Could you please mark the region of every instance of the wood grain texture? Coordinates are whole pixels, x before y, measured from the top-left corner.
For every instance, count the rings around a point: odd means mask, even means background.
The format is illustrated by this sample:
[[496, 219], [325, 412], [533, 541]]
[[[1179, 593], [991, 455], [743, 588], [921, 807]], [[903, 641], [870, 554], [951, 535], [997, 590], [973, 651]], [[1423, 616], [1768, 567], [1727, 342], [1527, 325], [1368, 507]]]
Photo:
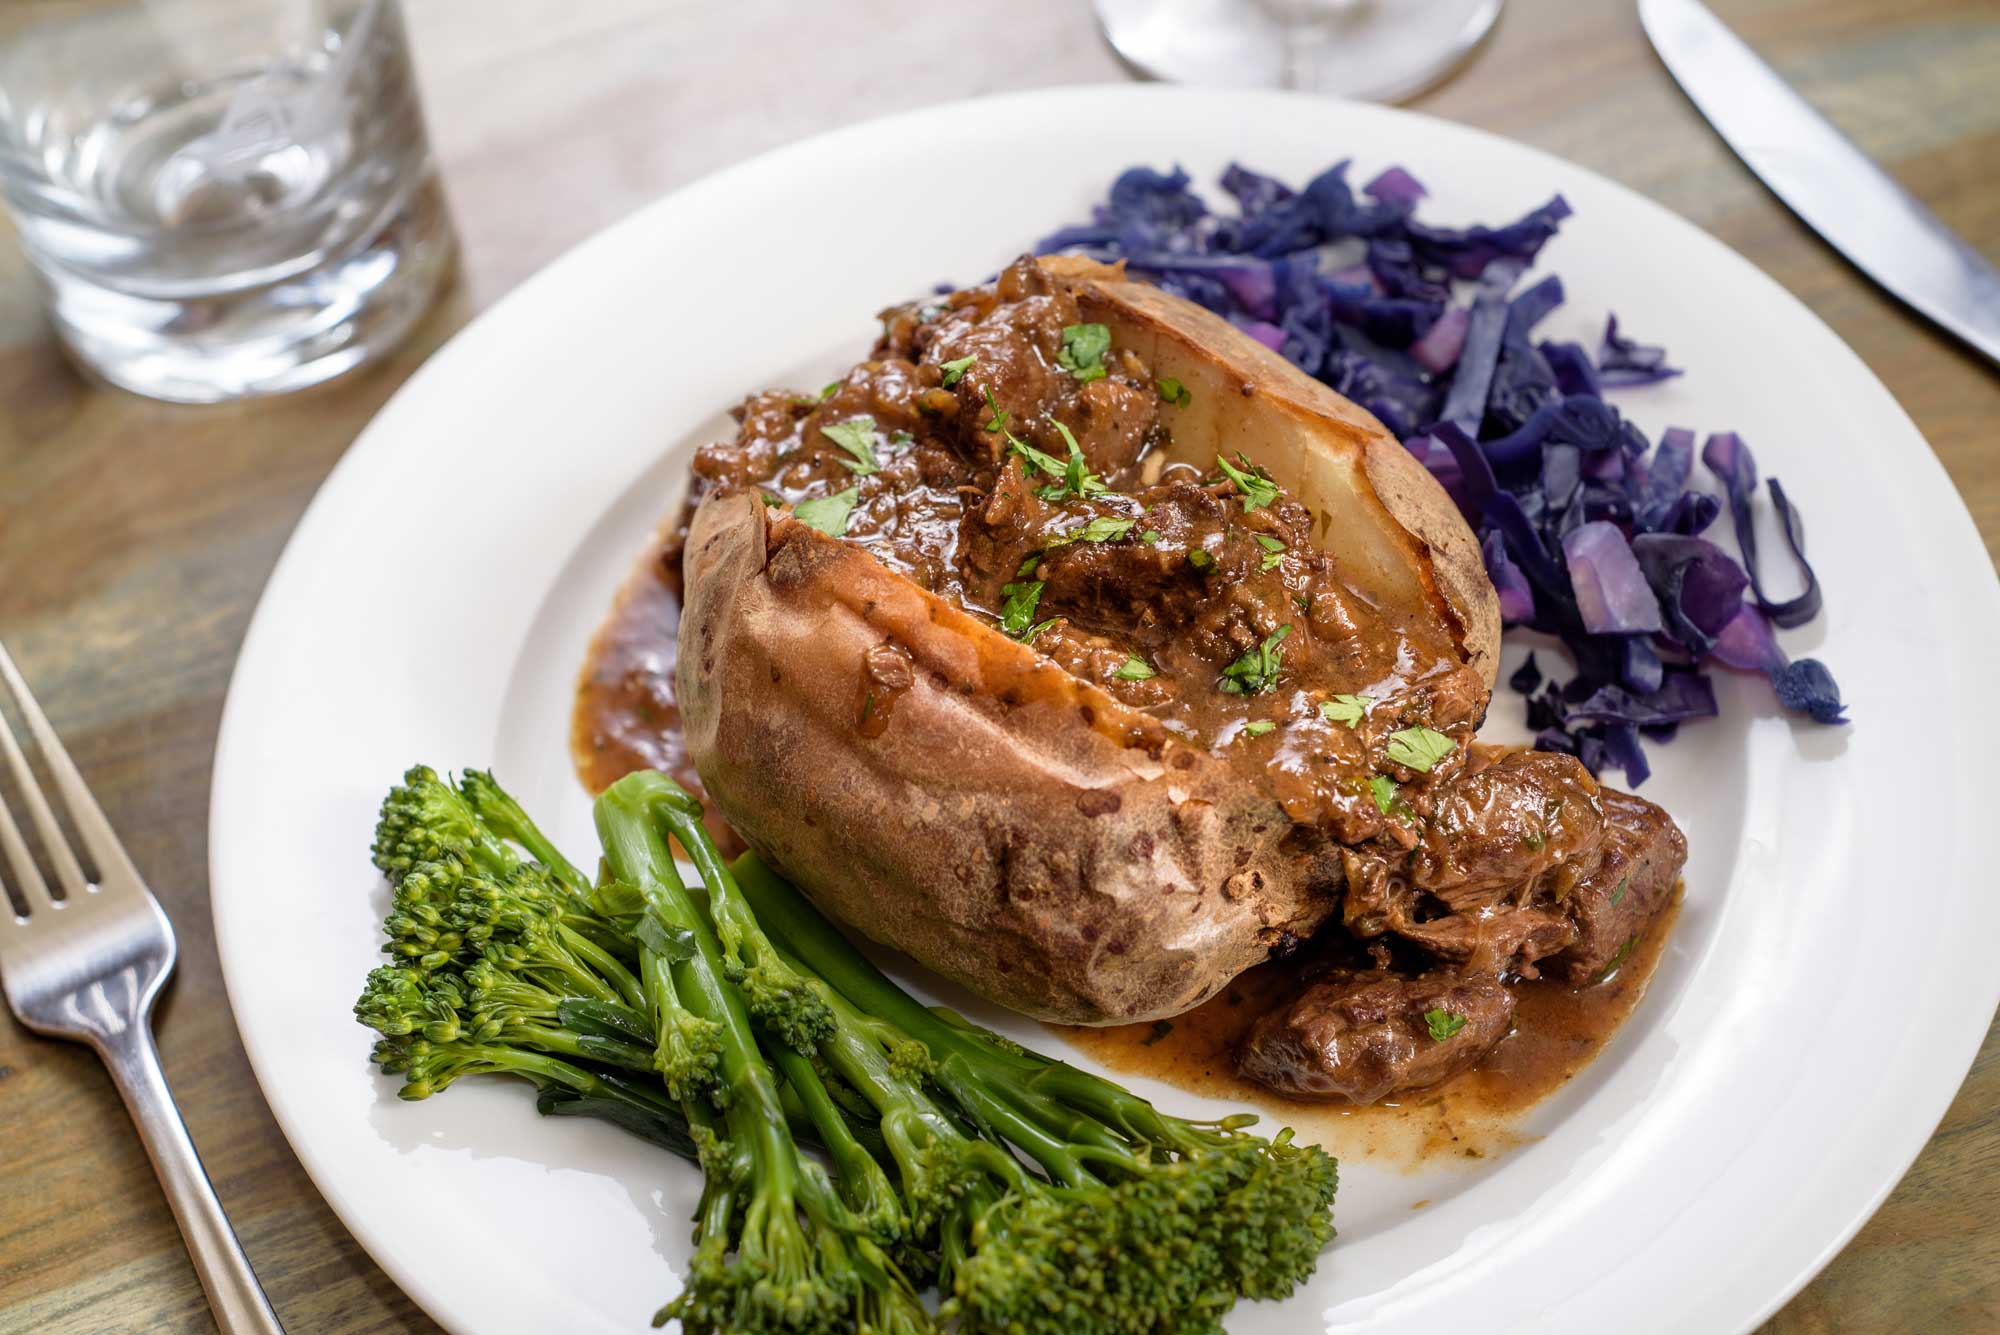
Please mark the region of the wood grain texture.
[[[18, 252], [0, 240], [0, 635], [15, 653], [175, 922], [183, 945], [179, 977], [159, 1015], [160, 1044], [187, 1121], [277, 1308], [293, 1332], [338, 1335], [437, 1330], [368, 1260], [313, 1189], [270, 1118], [238, 1043], [216, 963], [205, 890], [207, 784], [222, 696], [252, 607], [281, 545], [321, 479], [393, 389], [461, 324], [565, 249], [667, 190], [768, 147], [890, 111], [1008, 89], [1125, 79], [1079, 0], [991, 0], [977, 8], [861, 0], [822, 5], [682, 0], [407, 0], [430, 123], [466, 247], [461, 282], [402, 351], [378, 366], [301, 397], [222, 409], [174, 409], [93, 387], [70, 370], [48, 338]], [[1717, 234], [1805, 300], [1857, 350], [1911, 413], [1961, 489], [1992, 552], [2000, 549], [2000, 377], [1870, 286], [1761, 190], [1673, 87], [1645, 43], [1629, 0], [1516, 0], [1473, 65], [1416, 105], [1548, 149], [1629, 184]], [[106, 1076], [84, 1049], [37, 1040], [0, 1019], [0, 1330], [48, 1335], [212, 1330], [168, 1212]], [[1990, 0], [1715, 0], [1715, 8], [1851, 135], [1989, 256], [2000, 256], [2000, 13]], [[1778, 1335], [1985, 1332], [2000, 1325], [2000, 1035], [1993, 1034], [1930, 1146], [1857, 1239], [1768, 1325]]]

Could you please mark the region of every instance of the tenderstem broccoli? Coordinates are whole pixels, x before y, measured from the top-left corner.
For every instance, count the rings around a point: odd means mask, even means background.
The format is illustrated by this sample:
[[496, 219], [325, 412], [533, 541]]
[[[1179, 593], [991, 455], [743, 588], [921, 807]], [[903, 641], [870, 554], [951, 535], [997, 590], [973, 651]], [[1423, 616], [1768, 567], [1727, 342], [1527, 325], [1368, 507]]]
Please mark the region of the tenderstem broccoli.
[[[755, 853], [726, 864], [702, 825], [699, 804], [660, 773], [637, 772], [606, 790], [594, 810], [604, 857], [594, 882], [563, 857], [490, 774], [473, 771], [453, 785], [420, 766], [385, 801], [373, 851], [395, 892], [385, 927], [390, 964], [371, 974], [356, 1015], [380, 1033], [376, 1061], [404, 1078], [405, 1097], [424, 1098], [469, 1073], [509, 1073], [534, 1082], [545, 1114], [597, 1116], [698, 1162], [705, 1177], [683, 1289], [656, 1315], [693, 1335], [958, 1332], [969, 1335], [1211, 1335], [1239, 1298], [1281, 1298], [1309, 1276], [1331, 1235], [1337, 1166], [1319, 1149], [1249, 1133], [1250, 1116], [1203, 1123], [1169, 1116], [1116, 1084], [1036, 1053], [902, 992]], [[917, 1297], [928, 1285], [943, 1295], [934, 1317]], [[692, 884], [674, 859], [676, 842], [695, 866]]]

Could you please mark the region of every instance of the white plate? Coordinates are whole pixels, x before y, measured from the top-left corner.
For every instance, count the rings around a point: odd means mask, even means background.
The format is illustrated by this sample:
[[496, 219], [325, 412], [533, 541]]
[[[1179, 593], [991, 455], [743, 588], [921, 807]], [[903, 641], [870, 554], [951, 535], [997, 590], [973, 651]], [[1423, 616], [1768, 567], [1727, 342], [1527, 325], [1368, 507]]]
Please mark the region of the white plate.
[[[676, 1285], [697, 1178], [685, 1164], [604, 1127], [539, 1121], [524, 1088], [473, 1080], [424, 1105], [399, 1103], [348, 1008], [375, 955], [383, 895], [365, 854], [377, 800], [406, 764], [492, 765], [574, 850], [591, 849], [587, 805], [565, 758], [570, 685], [589, 632], [654, 522], [673, 505], [686, 454], [741, 392], [774, 383], [811, 385], [864, 351], [879, 307], [942, 279], [977, 280], [1057, 223], [1081, 216], [1125, 164], [1180, 162], [1206, 183], [1232, 158], [1297, 179], [1351, 153], [1361, 173], [1403, 162], [1431, 187], [1433, 220], [1507, 220], [1560, 189], [1577, 211], [1543, 258], [1572, 294], [1551, 328], [1593, 346], [1607, 306], [1688, 369], [1684, 379], [1617, 397], [1643, 427], [1739, 428], [1809, 516], [1828, 611], [1789, 646], [1830, 661], [1852, 705], [1853, 727], [1823, 730], [1779, 715], [1759, 682], [1724, 682], [1725, 719], [1686, 729], [1645, 791], [1676, 814], [1691, 838], [1686, 906], [1649, 997], [1598, 1062], [1537, 1112], [1532, 1143], [1472, 1168], [1407, 1172], [1350, 1158], [1343, 1166], [1339, 1237], [1307, 1290], [1283, 1305], [1243, 1304], [1232, 1331], [1727, 1331], [1753, 1326], [1825, 1262], [1889, 1190], [1935, 1127], [1997, 1000], [1990, 945], [2000, 930], [1988, 856], [2000, 619], [1994, 572], [1965, 511], [1915, 428], [1865, 366], [1797, 301], [1715, 240], [1625, 189], [1545, 154], [1411, 113], [1288, 96], [1124, 86], [1002, 98], [904, 115], [793, 146], [684, 189], [577, 249], [476, 321], [402, 388], [326, 483], [275, 572], [241, 656], [217, 752], [211, 836], [216, 934], [235, 1012], [265, 1095], [317, 1185], [372, 1255], [443, 1325], [463, 1333], [637, 1332]], [[1203, 1101], [1139, 1082], [1168, 1107], [1202, 1111]]]

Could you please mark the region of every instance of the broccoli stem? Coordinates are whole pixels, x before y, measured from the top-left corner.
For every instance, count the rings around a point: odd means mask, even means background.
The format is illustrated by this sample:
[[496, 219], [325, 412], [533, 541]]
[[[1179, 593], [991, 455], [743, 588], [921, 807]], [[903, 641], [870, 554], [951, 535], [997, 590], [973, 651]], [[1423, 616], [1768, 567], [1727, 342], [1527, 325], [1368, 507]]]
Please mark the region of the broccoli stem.
[[459, 790], [476, 816], [494, 833], [523, 847], [567, 889], [580, 897], [588, 893], [591, 881], [557, 849], [514, 798], [500, 787], [490, 771], [466, 770], [460, 778]]
[[1034, 1097], [1022, 1079], [1053, 1063], [1028, 1059], [982, 1036], [945, 1022], [905, 993], [860, 953], [796, 891], [753, 852], [737, 859], [734, 881], [769, 936], [858, 1009], [892, 1024], [928, 1047], [938, 1061], [937, 1080], [969, 1115], [1034, 1158], [1059, 1183], [1082, 1186], [1099, 1180], [1086, 1165], [1092, 1159], [1127, 1167], [1131, 1158], [1126, 1144], [1108, 1128], [1067, 1112], [1053, 1100]]
[[[727, 1096], [724, 1118], [730, 1144], [748, 1155], [750, 1188], [735, 1244], [739, 1262], [766, 1276], [759, 1290], [779, 1303], [816, 1305], [825, 1300], [823, 1286], [814, 1284], [813, 1251], [796, 1213], [801, 1205], [819, 1215], [818, 1193], [802, 1189], [802, 1166], [778, 1096], [775, 1075], [759, 1053], [745, 1001], [727, 982], [722, 947], [679, 876], [666, 843], [658, 813], [680, 793], [659, 773], [639, 772], [619, 780], [595, 804], [595, 820], [612, 874], [639, 889], [657, 921], [683, 949], [667, 965], [675, 991], [689, 1012], [716, 1025], [718, 1076]], [[692, 1330], [717, 1324], [720, 1317], [705, 1308], [712, 1298], [707, 1286], [694, 1283], [662, 1315], [679, 1315]], [[716, 1208], [704, 1209], [705, 1230], [730, 1217]], [[719, 1275], [713, 1282], [718, 1295], [728, 1284]], [[692, 1119], [699, 1101], [683, 1101]]]

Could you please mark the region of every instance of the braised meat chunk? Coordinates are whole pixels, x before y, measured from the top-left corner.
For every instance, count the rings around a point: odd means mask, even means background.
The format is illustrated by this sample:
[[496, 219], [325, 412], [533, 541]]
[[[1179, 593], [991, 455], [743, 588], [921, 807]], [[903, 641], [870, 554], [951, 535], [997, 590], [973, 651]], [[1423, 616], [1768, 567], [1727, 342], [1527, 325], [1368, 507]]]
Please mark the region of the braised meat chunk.
[[1625, 957], [1670, 900], [1687, 854], [1685, 837], [1665, 811], [1653, 803], [1628, 794], [1607, 790], [1603, 794], [1606, 834], [1598, 867], [1569, 894], [1566, 906], [1577, 933], [1576, 943], [1551, 963], [1566, 981], [1580, 986], [1604, 980]]
[[1355, 1104], [1371, 1104], [1397, 1092], [1434, 1085], [1473, 1066], [1507, 1035], [1516, 1008], [1512, 992], [1495, 978], [1441, 975], [1407, 978], [1381, 971], [1337, 976], [1312, 986], [1290, 1005], [1259, 1018], [1238, 1055], [1241, 1073], [1280, 1092], [1307, 1098], [1343, 1098]]

